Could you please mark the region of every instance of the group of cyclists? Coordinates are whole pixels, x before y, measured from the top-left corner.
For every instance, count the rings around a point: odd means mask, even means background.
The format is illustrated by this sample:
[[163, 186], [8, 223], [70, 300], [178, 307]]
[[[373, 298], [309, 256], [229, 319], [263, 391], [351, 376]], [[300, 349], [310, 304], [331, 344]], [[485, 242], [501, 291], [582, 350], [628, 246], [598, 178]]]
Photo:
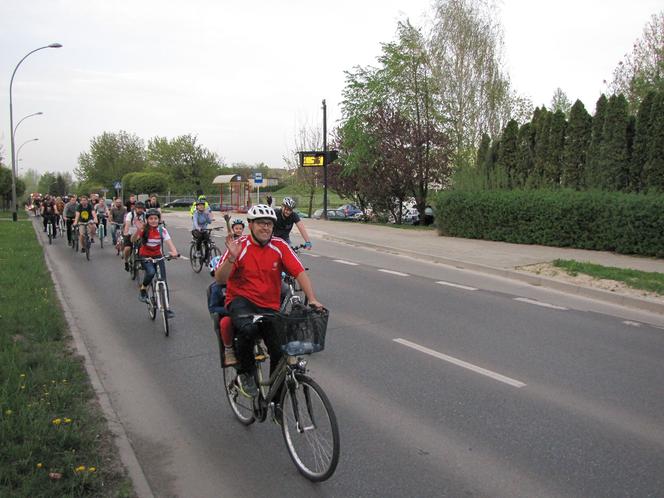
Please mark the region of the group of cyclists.
[[[253, 398], [257, 393], [251, 355], [251, 343], [262, 332], [250, 318], [253, 314], [280, 309], [281, 284], [282, 272], [287, 272], [297, 280], [311, 305], [317, 308], [323, 308], [316, 297], [312, 284], [297, 256], [290, 246], [290, 231], [296, 225], [304, 241], [304, 248], [311, 249], [312, 243], [304, 226], [295, 210], [295, 201], [287, 196], [279, 209], [266, 204], [253, 205], [247, 212], [247, 225], [239, 217], [227, 223], [231, 229], [226, 238], [224, 255], [210, 261], [210, 269], [217, 283], [224, 287], [223, 312], [230, 316], [234, 331], [234, 347], [227, 359], [237, 365], [239, 388], [243, 395]], [[139, 201], [132, 194], [124, 204], [120, 197], [114, 198], [109, 209], [103, 196], [93, 195], [54, 197], [48, 195], [34, 203], [35, 213], [44, 216], [44, 227], [51, 221], [57, 228], [60, 217], [64, 217], [68, 243], [72, 244], [72, 226], [87, 225], [90, 241], [94, 243], [97, 225], [112, 224], [111, 233], [114, 245], [121, 246], [125, 269], [130, 272], [130, 253], [136, 249], [139, 260], [145, 258], [153, 260], [164, 256], [164, 245], [171, 257], [178, 258], [180, 254], [162, 220], [161, 207], [155, 195], [145, 202]], [[192, 207], [191, 233], [198, 252], [202, 251], [211, 225], [215, 219], [204, 196], [199, 196]], [[144, 277], [140, 284], [138, 300], [145, 302], [148, 298], [147, 289], [156, 273], [156, 265], [160, 265], [161, 274], [165, 275], [164, 259], [155, 263], [143, 260]], [[269, 337], [263, 337], [271, 358], [271, 364], [276, 365], [282, 354], [279, 346]], [[83, 243], [83, 231], [80, 229], [81, 247]], [[248, 225], [249, 234], [243, 233]]]

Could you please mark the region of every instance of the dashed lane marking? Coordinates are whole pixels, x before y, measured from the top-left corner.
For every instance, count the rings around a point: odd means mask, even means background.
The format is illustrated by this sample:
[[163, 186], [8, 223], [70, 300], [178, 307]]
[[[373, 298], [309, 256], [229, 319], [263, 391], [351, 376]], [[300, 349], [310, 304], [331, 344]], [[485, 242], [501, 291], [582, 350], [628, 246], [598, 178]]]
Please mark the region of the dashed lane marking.
[[517, 301], [535, 305], [551, 309], [562, 310], [568, 310], [568, 308], [551, 304], [544, 302], [534, 300], [527, 298], [519, 297], [513, 300]]
[[358, 266], [358, 263], [350, 262], [351, 261], [341, 260], [337, 259], [332, 261], [342, 264], [353, 266]]
[[458, 288], [470, 291], [475, 291], [479, 289], [477, 288], [463, 285], [444, 281], [436, 281], [437, 284], [451, 287]]
[[378, 271], [385, 273], [391, 274], [393, 275], [406, 277], [410, 275], [409, 274], [396, 271], [392, 270], [382, 269], [378, 269]]
[[492, 371], [436, 351], [404, 339], [396, 338], [393, 341], [408, 347], [442, 360], [472, 371], [517, 388], [525, 387], [527, 384], [517, 380]]
[[626, 320], [622, 322], [622, 323], [629, 326], [637, 327], [641, 327], [641, 323], [627, 320]]

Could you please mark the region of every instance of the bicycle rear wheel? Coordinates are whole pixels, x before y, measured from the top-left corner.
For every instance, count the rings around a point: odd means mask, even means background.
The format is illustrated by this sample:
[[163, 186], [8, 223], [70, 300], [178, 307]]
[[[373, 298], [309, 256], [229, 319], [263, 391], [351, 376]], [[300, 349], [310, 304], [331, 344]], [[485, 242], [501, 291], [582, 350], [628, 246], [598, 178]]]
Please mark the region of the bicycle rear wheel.
[[340, 451], [340, 441], [336, 417], [329, 401], [321, 387], [309, 377], [297, 374], [298, 385], [285, 388], [281, 399], [282, 433], [291, 458], [301, 474], [310, 480], [316, 482], [323, 481], [331, 477], [337, 467]]
[[91, 242], [88, 234], [86, 236], [84, 240], [85, 244], [85, 255], [87, 260], [89, 261], [90, 259], [90, 252]]
[[47, 230], [49, 245], [53, 244], [52, 243], [53, 235], [53, 227], [51, 222], [49, 221], [47, 224]]
[[192, 243], [190, 247], [190, 263], [194, 272], [198, 273], [201, 271], [203, 264], [203, 260], [202, 256], [196, 256], [196, 244]]
[[234, 366], [223, 367], [223, 372], [224, 390], [231, 409], [239, 422], [247, 426], [253, 423], [255, 420], [252, 400], [244, 396], [240, 393], [236, 382], [237, 372]]
[[129, 264], [130, 266], [130, 274], [131, 280], [136, 280], [138, 273], [138, 269], [134, 251], [133, 252], [133, 248], [130, 254]]
[[159, 295], [158, 298], [158, 302], [162, 312], [162, 316], [164, 331], [165, 336], [168, 337], [170, 332], [170, 328], [169, 321], [168, 312], [166, 304], [167, 303], [166, 296], [166, 292], [164, 288], [160, 286], [158, 291]]

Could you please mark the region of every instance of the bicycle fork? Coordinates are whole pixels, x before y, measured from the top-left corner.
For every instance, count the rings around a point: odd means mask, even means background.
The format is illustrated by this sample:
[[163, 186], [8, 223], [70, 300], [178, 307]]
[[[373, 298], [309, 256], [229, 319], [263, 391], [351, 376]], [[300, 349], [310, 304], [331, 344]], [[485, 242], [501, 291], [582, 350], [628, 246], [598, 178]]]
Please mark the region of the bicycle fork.
[[[300, 385], [295, 375], [295, 371], [293, 369], [286, 380], [286, 384], [290, 394], [297, 431], [301, 434], [305, 432], [316, 428], [316, 423], [314, 417], [311, 400], [311, 397], [308, 386], [304, 384]], [[296, 395], [296, 391], [301, 387], [302, 388], [304, 395], [307, 410], [311, 424], [306, 426], [302, 424], [300, 413], [299, 402]]]

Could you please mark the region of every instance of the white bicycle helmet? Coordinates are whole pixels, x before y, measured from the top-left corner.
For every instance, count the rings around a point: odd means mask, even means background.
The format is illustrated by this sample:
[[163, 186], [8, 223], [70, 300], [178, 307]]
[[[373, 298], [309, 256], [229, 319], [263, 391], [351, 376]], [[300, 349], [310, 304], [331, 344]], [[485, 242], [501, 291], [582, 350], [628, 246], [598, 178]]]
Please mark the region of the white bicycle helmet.
[[258, 204], [253, 206], [248, 210], [247, 215], [247, 220], [251, 221], [256, 219], [267, 218], [277, 221], [276, 213], [273, 208], [267, 205], [263, 204]]
[[295, 200], [290, 197], [285, 197], [282, 202], [282, 204], [283, 206], [288, 208], [293, 209], [295, 208], [296, 204]]

